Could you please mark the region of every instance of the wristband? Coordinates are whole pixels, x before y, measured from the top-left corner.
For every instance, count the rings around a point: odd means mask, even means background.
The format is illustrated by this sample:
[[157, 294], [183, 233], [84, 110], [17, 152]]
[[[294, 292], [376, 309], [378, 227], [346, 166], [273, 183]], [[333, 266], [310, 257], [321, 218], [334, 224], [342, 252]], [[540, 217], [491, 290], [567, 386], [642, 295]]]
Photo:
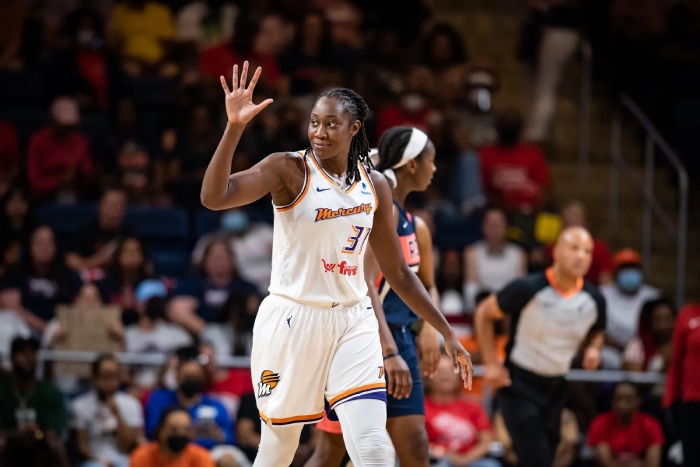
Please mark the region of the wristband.
[[400, 355], [400, 353], [399, 352], [395, 352], [383, 356], [383, 360], [386, 360]]

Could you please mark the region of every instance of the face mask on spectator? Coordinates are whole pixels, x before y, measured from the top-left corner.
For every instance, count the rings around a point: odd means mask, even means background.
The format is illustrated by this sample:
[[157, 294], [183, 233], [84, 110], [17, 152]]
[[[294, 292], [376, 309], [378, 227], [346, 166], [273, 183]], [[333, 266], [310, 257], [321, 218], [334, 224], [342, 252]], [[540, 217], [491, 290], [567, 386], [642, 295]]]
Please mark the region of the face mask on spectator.
[[190, 441], [188, 437], [183, 435], [171, 435], [166, 438], [166, 442], [170, 450], [175, 453], [179, 453], [183, 451], [189, 442]]
[[204, 383], [201, 379], [195, 378], [187, 378], [179, 385], [179, 389], [185, 397], [190, 398], [204, 391]]
[[249, 222], [248, 217], [245, 212], [240, 211], [239, 210], [227, 212], [222, 215], [221, 221], [221, 225], [224, 230], [234, 233], [243, 231], [247, 228]]
[[625, 268], [618, 272], [616, 279], [617, 284], [620, 289], [628, 293], [632, 293], [638, 290], [642, 283], [642, 274], [640, 269], [634, 268]]

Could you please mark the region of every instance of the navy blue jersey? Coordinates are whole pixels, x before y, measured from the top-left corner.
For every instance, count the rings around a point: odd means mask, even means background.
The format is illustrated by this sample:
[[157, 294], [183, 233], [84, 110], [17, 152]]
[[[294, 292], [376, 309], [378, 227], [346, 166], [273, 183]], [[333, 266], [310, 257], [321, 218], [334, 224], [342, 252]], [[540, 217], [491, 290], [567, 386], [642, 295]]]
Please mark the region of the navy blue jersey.
[[[418, 318], [416, 314], [412, 311], [390, 287], [382, 274], [376, 284], [385, 314], [387, 323], [394, 326], [409, 326], [415, 322]], [[394, 202], [399, 214], [399, 219], [397, 230], [405, 259], [408, 265], [413, 271], [417, 273], [420, 262], [420, 253], [417, 238], [415, 218], [395, 201]]]

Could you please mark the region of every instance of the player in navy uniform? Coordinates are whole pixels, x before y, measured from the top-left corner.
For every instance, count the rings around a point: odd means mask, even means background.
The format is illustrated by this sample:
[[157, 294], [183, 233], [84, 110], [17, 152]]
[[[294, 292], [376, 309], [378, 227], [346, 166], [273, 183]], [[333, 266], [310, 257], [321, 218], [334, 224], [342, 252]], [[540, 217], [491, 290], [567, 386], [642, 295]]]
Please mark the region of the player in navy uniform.
[[[423, 367], [431, 377], [440, 358], [439, 342], [435, 330], [423, 322], [418, 337], [418, 350], [414, 328], [420, 319], [401, 299], [382, 276], [371, 250], [365, 257], [366, 275], [379, 326], [387, 385], [387, 428], [401, 466], [425, 466], [429, 464], [429, 451], [424, 415], [424, 393], [419, 364], [419, 351]], [[436, 304], [440, 301], [434, 281], [431, 233], [426, 223], [406, 210], [404, 206], [408, 194], [414, 191], [425, 191], [431, 183], [435, 169], [435, 146], [423, 131], [406, 125], [389, 128], [380, 138], [377, 153], [373, 158], [376, 170], [384, 174], [392, 187], [394, 221], [407, 264], [416, 273]], [[316, 426], [322, 433], [307, 467], [339, 465], [345, 453], [340, 426], [326, 418]]]
[[274, 208], [274, 235], [270, 293], [261, 304], [254, 327], [251, 369], [257, 389], [256, 400], [263, 424], [256, 466], [289, 466], [298, 445], [302, 425], [321, 420], [325, 402], [337, 415], [343, 427], [345, 445], [355, 465], [384, 465], [386, 446], [385, 380], [378, 327], [364, 277], [364, 253], [369, 244], [387, 280], [406, 303], [444, 336], [446, 348], [458, 372], [460, 365], [466, 386], [471, 387], [471, 362], [468, 354], [414, 272], [407, 266], [393, 222], [391, 189], [383, 175], [372, 170], [364, 124], [369, 108], [359, 94], [347, 88], [333, 88], [322, 93], [312, 108], [308, 128], [310, 147], [303, 151], [273, 153], [248, 170], [230, 174], [233, 155], [246, 124], [273, 100], [253, 104], [253, 91], [262, 70], [258, 67], [247, 87], [248, 62], [244, 63], [240, 77], [235, 64], [231, 90], [222, 76], [228, 124], [204, 176], [200, 200], [205, 207], [220, 210], [251, 203], [270, 193]]
[[[479, 346], [485, 366], [485, 381], [498, 389], [497, 399], [520, 466], [527, 467], [551, 466], [556, 447], [559, 441], [561, 413], [566, 395], [566, 375], [577, 352], [584, 347], [583, 368], [591, 370], [598, 368], [606, 323], [606, 308], [604, 299], [595, 285], [583, 280], [591, 264], [593, 241], [587, 230], [579, 227], [564, 229], [555, 244], [553, 265], [548, 269], [511, 282], [498, 292], [485, 299], [476, 310], [475, 320]], [[507, 345], [505, 366], [497, 362], [494, 336], [494, 322], [507, 316], [511, 319], [509, 341]]]

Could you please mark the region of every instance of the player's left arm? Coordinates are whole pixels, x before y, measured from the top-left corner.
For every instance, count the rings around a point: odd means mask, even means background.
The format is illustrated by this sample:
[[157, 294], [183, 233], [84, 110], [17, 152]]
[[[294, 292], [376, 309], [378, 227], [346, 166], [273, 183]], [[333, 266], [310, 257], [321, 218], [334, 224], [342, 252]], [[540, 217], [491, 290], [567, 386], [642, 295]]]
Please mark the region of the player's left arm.
[[369, 237], [369, 242], [371, 247], [383, 273], [390, 285], [407, 305], [444, 336], [446, 352], [452, 359], [455, 370], [462, 369], [462, 378], [470, 389], [473, 370], [470, 356], [458, 340], [454, 332], [441, 312], [432, 301], [430, 296], [418, 277], [408, 266], [404, 258], [396, 230], [392, 223], [393, 217], [391, 210], [393, 205], [391, 190], [384, 176], [373, 170], [370, 174], [378, 200], [378, 205], [375, 212], [372, 232]]
[[[438, 307], [440, 306], [439, 294], [435, 282], [434, 262], [433, 253], [432, 234], [426, 222], [421, 218], [416, 216], [415, 221], [417, 240], [420, 256], [419, 268], [417, 273], [418, 277], [428, 292], [434, 304]], [[420, 364], [425, 376], [431, 377], [435, 374], [440, 357], [440, 344], [437, 332], [430, 324], [424, 322], [417, 337], [417, 346], [420, 360]]]

